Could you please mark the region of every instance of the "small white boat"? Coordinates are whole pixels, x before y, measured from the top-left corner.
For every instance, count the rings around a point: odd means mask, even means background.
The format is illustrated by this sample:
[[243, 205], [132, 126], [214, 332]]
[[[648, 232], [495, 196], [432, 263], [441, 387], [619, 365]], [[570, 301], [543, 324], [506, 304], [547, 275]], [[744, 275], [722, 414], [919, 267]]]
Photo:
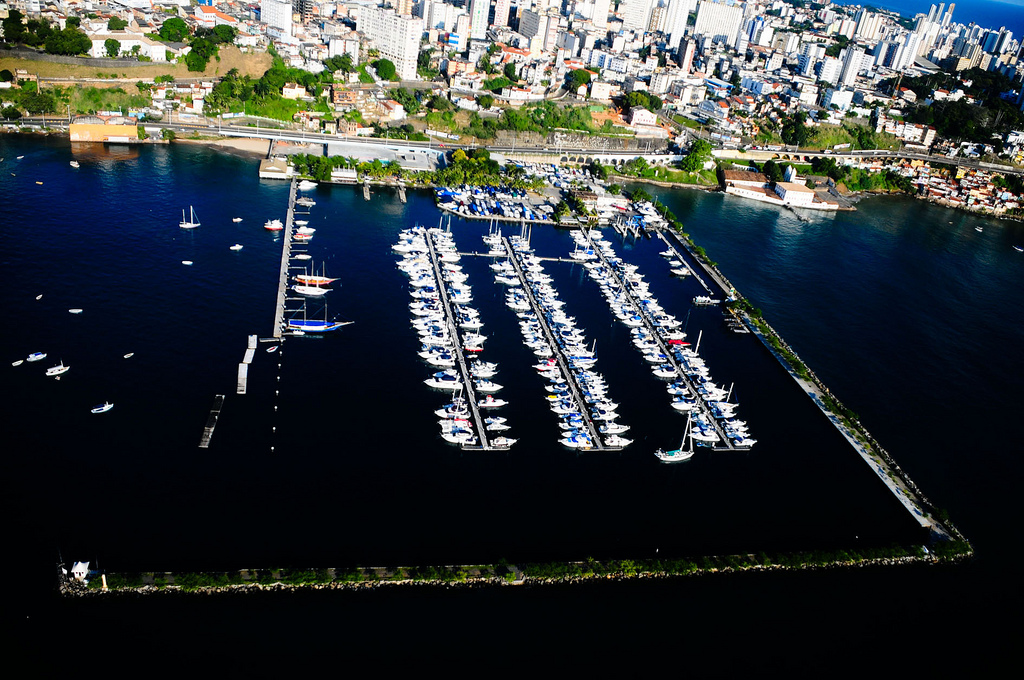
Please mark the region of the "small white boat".
[[308, 260], [312, 259], [312, 256], [308, 254], [302, 253], [301, 254], [297, 254], [293, 257], [298, 260]]
[[243, 244], [237, 244], [237, 243], [232, 246], [229, 249], [233, 251], [238, 251], [242, 249], [243, 248]]
[[69, 165], [73, 168], [79, 168], [80, 166], [79, 162], [75, 160], [70, 160]]
[[12, 361], [12, 366], [19, 366], [24, 363], [25, 360], [20, 359], [13, 362]]
[[294, 224], [298, 226], [304, 226], [308, 225], [308, 221], [306, 220], [296, 220], [295, 219]]
[[244, 219], [240, 217], [234, 217], [236, 218], [232, 218], [232, 222], [237, 223], [242, 221]]
[[96, 406], [91, 409], [91, 413], [97, 414], [106, 412], [112, 409], [114, 404], [110, 402], [105, 402]]
[[48, 376], [57, 376], [62, 374], [66, 372], [71, 367], [64, 365], [61, 361], [58, 365], [47, 369], [45, 374]]
[[265, 350], [269, 353], [272, 353], [277, 351], [279, 347], [279, 345], [274, 345]]
[[312, 181], [308, 180], [303, 180], [299, 182], [297, 188], [301, 191], [306, 191], [314, 189], [318, 186], [317, 182]]
[[1013, 248], [1015, 251], [1020, 252], [1024, 252], [1024, 247], [1014, 245]]
[[31, 362], [35, 362], [46, 358], [47, 354], [42, 352], [36, 352], [29, 355], [26, 359], [26, 361]]
[[35, 298], [37, 301], [41, 299], [43, 296], [43, 294], [40, 294], [35, 297]]
[[326, 292], [330, 292], [331, 289], [327, 288], [322, 288], [318, 286], [310, 286], [298, 284], [291, 286], [291, 289], [300, 294], [306, 296], [322, 296], [326, 294]]
[[271, 231], [280, 231], [284, 229], [283, 223], [278, 219], [271, 219], [264, 224], [264, 228]]
[[975, 227], [975, 231], [980, 233], [984, 231], [983, 230], [982, 227], [978, 226], [980, 227]]
[[70, 314], [81, 314], [84, 310], [80, 308], [73, 308], [68, 310]]
[[128, 359], [134, 356], [134, 352], [130, 352], [123, 355], [124, 360], [125, 359]]
[[182, 259], [181, 264], [188, 266], [195, 264], [190, 260], [183, 260]]
[[17, 156], [16, 159], [20, 160], [24, 158], [24, 155], [20, 155], [22, 156]]

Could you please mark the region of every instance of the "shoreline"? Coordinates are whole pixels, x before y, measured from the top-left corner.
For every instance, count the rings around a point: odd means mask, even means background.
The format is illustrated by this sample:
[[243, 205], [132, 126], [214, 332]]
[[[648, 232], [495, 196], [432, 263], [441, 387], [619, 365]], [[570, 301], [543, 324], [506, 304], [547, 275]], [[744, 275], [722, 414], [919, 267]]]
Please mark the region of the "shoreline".
[[218, 147], [232, 153], [257, 156], [263, 158], [268, 155], [271, 144], [271, 140], [252, 138], [219, 137], [199, 138], [177, 137], [174, 142], [180, 142]]

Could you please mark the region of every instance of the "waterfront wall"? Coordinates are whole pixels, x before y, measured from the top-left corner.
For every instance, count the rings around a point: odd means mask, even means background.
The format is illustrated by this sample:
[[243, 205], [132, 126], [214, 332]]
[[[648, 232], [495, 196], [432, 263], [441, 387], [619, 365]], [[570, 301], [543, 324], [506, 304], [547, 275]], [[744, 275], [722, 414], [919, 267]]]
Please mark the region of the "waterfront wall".
[[751, 554], [703, 557], [692, 559], [586, 561], [542, 564], [453, 565], [436, 567], [417, 567], [285, 570], [242, 570], [238, 572], [209, 574], [154, 572], [127, 575], [107, 574], [108, 589], [104, 589], [98, 577], [87, 585], [62, 575], [58, 584], [61, 594], [71, 597], [101, 597], [121, 595], [222, 594], [245, 594], [307, 590], [357, 591], [402, 586], [449, 588], [530, 586], [652, 579], [668, 579], [751, 572], [825, 570], [957, 563], [973, 555], [968, 544], [951, 542], [941, 551], [930, 551], [921, 546], [893, 547], [864, 552], [836, 551], [821, 553]]

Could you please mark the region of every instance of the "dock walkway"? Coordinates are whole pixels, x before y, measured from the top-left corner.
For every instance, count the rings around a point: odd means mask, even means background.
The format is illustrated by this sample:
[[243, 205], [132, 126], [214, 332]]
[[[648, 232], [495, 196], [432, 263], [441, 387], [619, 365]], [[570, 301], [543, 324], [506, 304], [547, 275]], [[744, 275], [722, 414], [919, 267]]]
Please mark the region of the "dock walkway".
[[274, 339], [281, 339], [285, 327], [284, 315], [286, 308], [286, 295], [288, 288], [288, 279], [289, 263], [291, 254], [292, 234], [297, 187], [297, 183], [294, 178], [290, 184], [288, 205], [285, 226], [283, 232], [283, 243], [276, 308], [273, 333]]
[[455, 354], [467, 395], [467, 399], [479, 440], [480, 445], [462, 445], [463, 450], [491, 450], [497, 448], [505, 449], [508, 447], [494, 447], [490, 445], [485, 426], [479, 410], [471, 373], [463, 350], [461, 346], [459, 330], [454, 320], [451, 301], [442, 275], [438, 257], [434, 246], [432, 234], [427, 233], [426, 238], [430, 259], [449, 331], [453, 340], [460, 345], [455, 348]]
[[522, 284], [522, 288], [527, 297], [548, 342], [555, 354], [556, 360], [560, 370], [565, 378], [591, 438], [594, 443], [592, 449], [617, 451], [623, 448], [606, 446], [594, 422], [583, 396], [575, 374], [570, 368], [561, 345], [556, 341], [549, 324], [544, 310], [537, 301], [521, 263], [518, 251], [514, 250], [508, 238], [504, 236], [502, 240], [507, 251], [510, 255], [509, 259], [512, 263]]
[[199, 448], [208, 448], [225, 399], [225, 395], [215, 395], [213, 406], [211, 408], [205, 428], [199, 444]]
[[601, 249], [593, 244], [587, 231], [587, 237], [592, 249], [641, 317], [645, 329], [656, 342], [661, 352], [676, 372], [679, 379], [683, 380], [690, 391], [698, 397], [695, 403], [708, 423], [712, 424], [720, 439], [724, 444], [717, 444], [711, 448], [716, 451], [739, 450], [746, 450], [750, 447], [738, 447], [733, 444], [701, 398], [695, 384], [684, 371], [673, 353], [661, 337], [651, 320], [645, 306], [641, 305], [632, 292], [619, 275], [616, 269], [610, 265]]

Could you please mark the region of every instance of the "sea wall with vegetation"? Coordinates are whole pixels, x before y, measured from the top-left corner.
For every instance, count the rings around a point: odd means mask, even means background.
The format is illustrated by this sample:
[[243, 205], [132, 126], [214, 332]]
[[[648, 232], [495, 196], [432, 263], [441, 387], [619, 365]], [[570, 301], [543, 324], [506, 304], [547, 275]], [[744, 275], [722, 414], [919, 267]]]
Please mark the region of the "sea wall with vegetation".
[[96, 576], [86, 584], [61, 576], [59, 591], [68, 597], [99, 597], [115, 595], [204, 594], [236, 594], [306, 590], [363, 590], [375, 588], [413, 585], [439, 587], [493, 587], [561, 584], [642, 579], [667, 579], [731, 573], [887, 567], [917, 564], [935, 565], [956, 563], [972, 555], [967, 542], [946, 541], [929, 549], [918, 545], [868, 549], [800, 552], [771, 554], [765, 553], [669, 559], [611, 560], [586, 559], [582, 561], [515, 564], [504, 561], [495, 564], [404, 567], [368, 567], [289, 569], [251, 569], [227, 572], [150, 572], [105, 574], [105, 580]]

